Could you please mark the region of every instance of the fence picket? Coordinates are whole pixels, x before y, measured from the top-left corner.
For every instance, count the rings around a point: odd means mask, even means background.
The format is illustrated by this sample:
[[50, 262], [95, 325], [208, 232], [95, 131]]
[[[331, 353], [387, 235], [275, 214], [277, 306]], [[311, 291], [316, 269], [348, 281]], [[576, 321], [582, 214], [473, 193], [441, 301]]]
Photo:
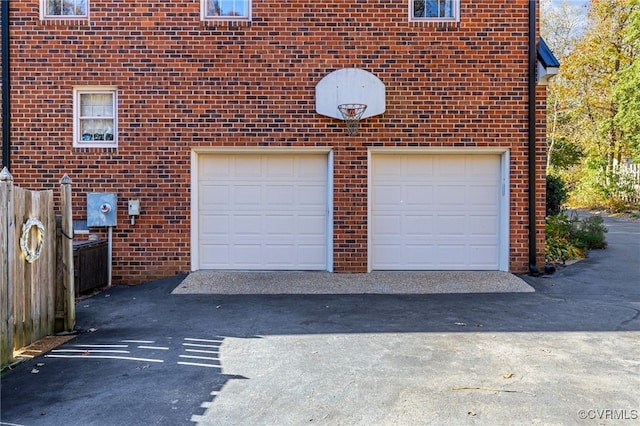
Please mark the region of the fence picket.
[[19, 348], [25, 346], [25, 328], [26, 314], [28, 307], [25, 302], [25, 293], [29, 295], [29, 288], [30, 280], [25, 276], [26, 272], [24, 265], [24, 261], [19, 253], [19, 242], [21, 231], [21, 225], [23, 222], [23, 213], [25, 205], [24, 190], [18, 187], [14, 187], [14, 217], [15, 229], [13, 245], [9, 250], [9, 253], [16, 253], [14, 267], [14, 348]]
[[53, 193], [51, 192], [46, 198], [46, 203], [43, 210], [50, 213], [46, 215], [44, 224], [46, 232], [45, 246], [46, 250], [43, 264], [45, 268], [44, 274], [49, 278], [47, 281], [48, 285], [46, 290], [42, 296], [42, 307], [43, 305], [41, 324], [41, 332], [44, 336], [55, 334], [55, 304], [56, 270], [56, 220], [54, 210]]
[[[56, 221], [53, 202], [54, 198], [52, 190], [30, 191], [14, 186], [10, 173], [5, 169], [0, 174], [0, 201], [6, 208], [0, 210], [0, 322], [0, 365], [4, 365], [13, 360], [14, 350], [24, 347], [43, 337], [55, 333], [57, 288], [63, 284], [58, 278], [58, 256], [56, 252]], [[23, 233], [27, 251], [34, 253], [39, 250], [40, 256], [29, 263], [22, 250], [20, 244]], [[31, 219], [37, 219], [36, 226], [31, 226], [32, 221], [23, 232], [23, 227]], [[72, 253], [66, 253], [66, 257], [72, 257]], [[68, 322], [66, 312], [64, 320]]]
[[2, 258], [0, 263], [0, 365], [6, 364], [13, 359], [14, 335], [13, 284], [14, 280], [13, 275], [13, 256], [9, 256], [13, 241], [13, 180], [6, 167], [0, 174], [0, 203], [7, 208], [0, 210], [0, 252], [6, 259]]

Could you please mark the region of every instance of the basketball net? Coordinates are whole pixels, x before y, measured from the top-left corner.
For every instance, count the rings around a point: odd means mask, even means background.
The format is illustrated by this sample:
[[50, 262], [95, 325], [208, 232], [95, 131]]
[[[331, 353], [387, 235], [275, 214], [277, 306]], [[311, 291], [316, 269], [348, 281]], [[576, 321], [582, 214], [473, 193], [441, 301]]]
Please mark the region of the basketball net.
[[367, 107], [368, 106], [364, 104], [354, 103], [348, 104], [341, 104], [337, 107], [341, 114], [345, 122], [347, 127], [347, 131], [349, 135], [353, 135], [357, 134], [359, 122], [363, 114]]

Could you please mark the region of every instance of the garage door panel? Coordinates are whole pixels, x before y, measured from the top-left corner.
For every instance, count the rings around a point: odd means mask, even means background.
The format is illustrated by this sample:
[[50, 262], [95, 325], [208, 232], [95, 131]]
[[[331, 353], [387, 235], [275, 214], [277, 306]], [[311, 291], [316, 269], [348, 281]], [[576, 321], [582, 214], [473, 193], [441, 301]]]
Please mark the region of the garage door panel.
[[263, 223], [259, 216], [233, 215], [231, 219], [231, 225], [225, 237], [231, 239], [231, 236], [234, 235], [239, 238], [245, 237], [254, 238], [261, 235], [262, 231], [261, 231]]
[[453, 179], [454, 181], [459, 179], [465, 176], [466, 170], [466, 158], [462, 158], [462, 156], [452, 155], [443, 155], [437, 158], [434, 158], [434, 161], [437, 161], [437, 167], [438, 175], [442, 178], [447, 178], [447, 180]]
[[432, 159], [428, 158], [424, 158], [420, 159], [408, 157], [404, 157], [404, 166], [401, 175], [405, 176], [409, 178], [431, 178], [435, 175], [434, 170], [434, 163]]
[[251, 242], [244, 242], [240, 240], [236, 243], [232, 245], [230, 251], [233, 257], [233, 261], [243, 264], [257, 263], [258, 255], [261, 250], [261, 244], [255, 244]]
[[233, 188], [233, 200], [234, 206], [255, 206], [261, 204], [262, 197], [261, 196], [261, 187], [258, 185], [238, 185]]
[[497, 202], [497, 198], [498, 190], [497, 186], [493, 185], [470, 185], [467, 198], [469, 204], [480, 206], [489, 206], [494, 209]]
[[406, 185], [404, 189], [402, 203], [407, 205], [407, 207], [417, 207], [422, 208], [426, 206], [431, 206], [433, 203], [434, 187], [430, 185]]
[[460, 236], [464, 237], [468, 232], [466, 216], [462, 215], [452, 216], [437, 216], [435, 220], [435, 228], [439, 238], [445, 238], [453, 236]]
[[204, 220], [202, 221], [200, 229], [201, 234], [208, 235], [226, 235], [228, 231], [229, 227], [230, 219], [228, 215], [208, 215], [203, 217]]
[[290, 260], [295, 257], [296, 253], [293, 247], [289, 244], [265, 244], [266, 254], [264, 258], [266, 264], [276, 266], [280, 266], [288, 264], [292, 261]]
[[374, 262], [384, 268], [396, 265], [402, 261], [402, 246], [397, 244], [380, 244], [377, 249], [374, 253]]
[[426, 215], [422, 215], [418, 216], [414, 215], [406, 215], [404, 218], [404, 222], [406, 225], [406, 233], [408, 238], [422, 238], [433, 237], [434, 231], [434, 224], [433, 217]]
[[492, 238], [498, 233], [499, 229], [498, 230], [499, 225], [497, 216], [482, 216], [474, 215], [468, 217], [469, 229], [470, 235], [475, 236], [489, 236]]
[[390, 206], [395, 206], [399, 205], [402, 200], [402, 191], [403, 189], [401, 185], [391, 185], [381, 184], [373, 189], [373, 194], [372, 194], [377, 201], [376, 205], [377, 207]]
[[454, 185], [450, 184], [438, 184], [436, 199], [435, 198], [434, 203], [439, 209], [443, 206], [450, 206], [461, 207], [466, 205], [466, 199], [467, 189], [465, 185], [458, 184]]
[[220, 177], [224, 177], [232, 176], [236, 179], [252, 179], [259, 178], [264, 175], [263, 166], [263, 160], [261, 156], [255, 155], [237, 155], [230, 157], [232, 163], [228, 174]]
[[402, 232], [402, 217], [399, 215], [383, 215], [379, 214], [381, 215], [376, 215], [376, 219], [373, 224], [373, 232], [375, 236], [381, 237], [387, 235], [395, 236]]
[[491, 156], [476, 156], [476, 158], [470, 158], [466, 163], [466, 167], [469, 177], [476, 177], [499, 178], [500, 172], [500, 158], [496, 155]]
[[376, 170], [376, 176], [381, 178], [385, 178], [400, 177], [403, 170], [402, 166], [403, 156], [386, 156], [382, 161], [378, 161], [378, 157], [374, 156], [372, 160], [373, 162], [373, 166]]
[[291, 178], [295, 176], [294, 171], [295, 169], [294, 158], [289, 157], [277, 156], [271, 156], [266, 159], [265, 163], [266, 165], [266, 171], [264, 176], [268, 179], [275, 178]]
[[296, 229], [295, 224], [295, 217], [292, 215], [282, 215], [269, 215], [265, 216], [264, 225], [264, 235], [268, 237], [277, 236], [286, 236], [289, 238], [295, 238]]
[[372, 154], [371, 201], [371, 269], [446, 270], [466, 270], [480, 269], [497, 270], [499, 262], [499, 218], [501, 167], [500, 155], [480, 155]]
[[432, 244], [412, 244], [408, 243], [404, 249], [403, 257], [405, 258], [408, 265], [413, 266], [424, 265], [425, 261], [429, 262], [429, 259], [434, 259], [437, 247]]
[[229, 262], [231, 257], [231, 247], [227, 245], [206, 244], [202, 246], [202, 251], [201, 256], [203, 257], [203, 261], [213, 265], [217, 262], [217, 264], [225, 264]]
[[493, 253], [496, 247], [492, 244], [488, 244], [486, 245], [471, 245], [469, 250], [474, 260], [474, 266], [493, 266], [495, 261]]
[[464, 244], [451, 243], [451, 244], [438, 244], [436, 267], [456, 269], [466, 266], [468, 261], [465, 256], [466, 252]]
[[[198, 247], [199, 269], [278, 269], [283, 270], [312, 269], [327, 270], [327, 199], [327, 154], [282, 154], [264, 155], [242, 154], [199, 155], [198, 171], [199, 180], [198, 189]], [[211, 173], [207, 168], [220, 166], [226, 173]]]
[[324, 228], [326, 225], [326, 217], [319, 215], [314, 216], [310, 215], [303, 216], [298, 217], [296, 230], [298, 235], [302, 237], [306, 236], [308, 237], [310, 236], [318, 238], [324, 238], [325, 235]]
[[210, 208], [217, 205], [227, 205], [229, 202], [229, 189], [227, 185], [222, 185], [202, 184], [199, 193], [199, 207], [205, 209]]
[[318, 259], [322, 258], [325, 254], [325, 247], [322, 245], [308, 245], [300, 244], [297, 248], [297, 253], [299, 257], [300, 268], [309, 269], [317, 269], [324, 268], [325, 265], [324, 262], [310, 262], [304, 259]]
[[263, 201], [268, 207], [275, 206], [292, 205], [295, 199], [294, 194], [294, 188], [290, 185], [287, 186], [283, 185], [266, 185], [263, 189], [264, 199]]
[[318, 207], [324, 207], [326, 203], [325, 201], [327, 194], [326, 184], [322, 182], [321, 183], [311, 184], [301, 184], [296, 187], [295, 194], [295, 199], [297, 200], [297, 204], [300, 208], [307, 207], [315, 208]]
[[220, 177], [228, 176], [230, 172], [231, 162], [229, 158], [225, 157], [220, 157], [216, 158], [210, 156], [206, 157], [201, 157], [199, 160], [199, 183], [205, 183], [209, 181], [214, 181]]
[[296, 159], [296, 176], [306, 182], [309, 180], [313, 181], [314, 180], [318, 181], [320, 177], [326, 176], [326, 163], [320, 162], [313, 156], [298, 156]]

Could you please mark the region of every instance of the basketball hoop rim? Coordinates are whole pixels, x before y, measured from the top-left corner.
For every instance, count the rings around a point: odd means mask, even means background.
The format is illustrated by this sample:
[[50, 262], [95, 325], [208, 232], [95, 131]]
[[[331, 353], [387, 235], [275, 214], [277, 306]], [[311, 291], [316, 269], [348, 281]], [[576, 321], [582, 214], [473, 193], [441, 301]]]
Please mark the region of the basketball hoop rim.
[[[366, 109], [368, 105], [361, 103], [346, 103], [344, 104], [340, 104], [336, 107], [342, 115], [344, 120], [359, 120]], [[354, 110], [352, 114], [350, 110]]]

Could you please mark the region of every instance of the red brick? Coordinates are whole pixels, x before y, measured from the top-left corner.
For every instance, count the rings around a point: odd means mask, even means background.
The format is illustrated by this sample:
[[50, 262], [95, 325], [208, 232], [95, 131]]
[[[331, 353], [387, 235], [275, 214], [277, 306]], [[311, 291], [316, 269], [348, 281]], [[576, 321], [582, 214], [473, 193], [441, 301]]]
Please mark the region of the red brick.
[[[11, 1], [12, 169], [17, 184], [34, 189], [57, 187], [60, 177], [66, 172], [73, 180], [75, 216], [85, 217], [84, 193], [94, 191], [117, 191], [122, 212], [127, 198], [139, 198], [144, 212], [133, 226], [121, 219], [114, 238], [114, 279], [122, 284], [137, 282], [190, 271], [190, 148], [197, 146], [255, 147], [262, 146], [333, 147], [335, 167], [334, 264], [335, 272], [362, 272], [367, 270], [367, 149], [372, 146], [407, 147], [511, 147], [510, 271], [523, 272], [528, 270], [527, 45], [527, 0], [462, 1], [459, 24], [427, 24], [407, 21], [407, 0], [359, 2], [336, 0], [327, 9], [315, 1], [253, 1], [253, 22], [234, 26], [200, 22], [198, 0], [176, 0], [171, 2], [91, 0], [91, 22], [39, 21], [39, 0]], [[377, 75], [387, 87], [387, 109], [384, 115], [362, 121], [358, 136], [348, 137], [342, 123], [315, 113], [314, 86], [324, 75], [343, 67], [360, 67]], [[72, 91], [75, 85], [118, 85], [119, 143], [118, 149], [80, 149], [72, 147], [73, 104]], [[537, 260], [544, 263], [544, 162], [545, 88], [537, 88]]]

